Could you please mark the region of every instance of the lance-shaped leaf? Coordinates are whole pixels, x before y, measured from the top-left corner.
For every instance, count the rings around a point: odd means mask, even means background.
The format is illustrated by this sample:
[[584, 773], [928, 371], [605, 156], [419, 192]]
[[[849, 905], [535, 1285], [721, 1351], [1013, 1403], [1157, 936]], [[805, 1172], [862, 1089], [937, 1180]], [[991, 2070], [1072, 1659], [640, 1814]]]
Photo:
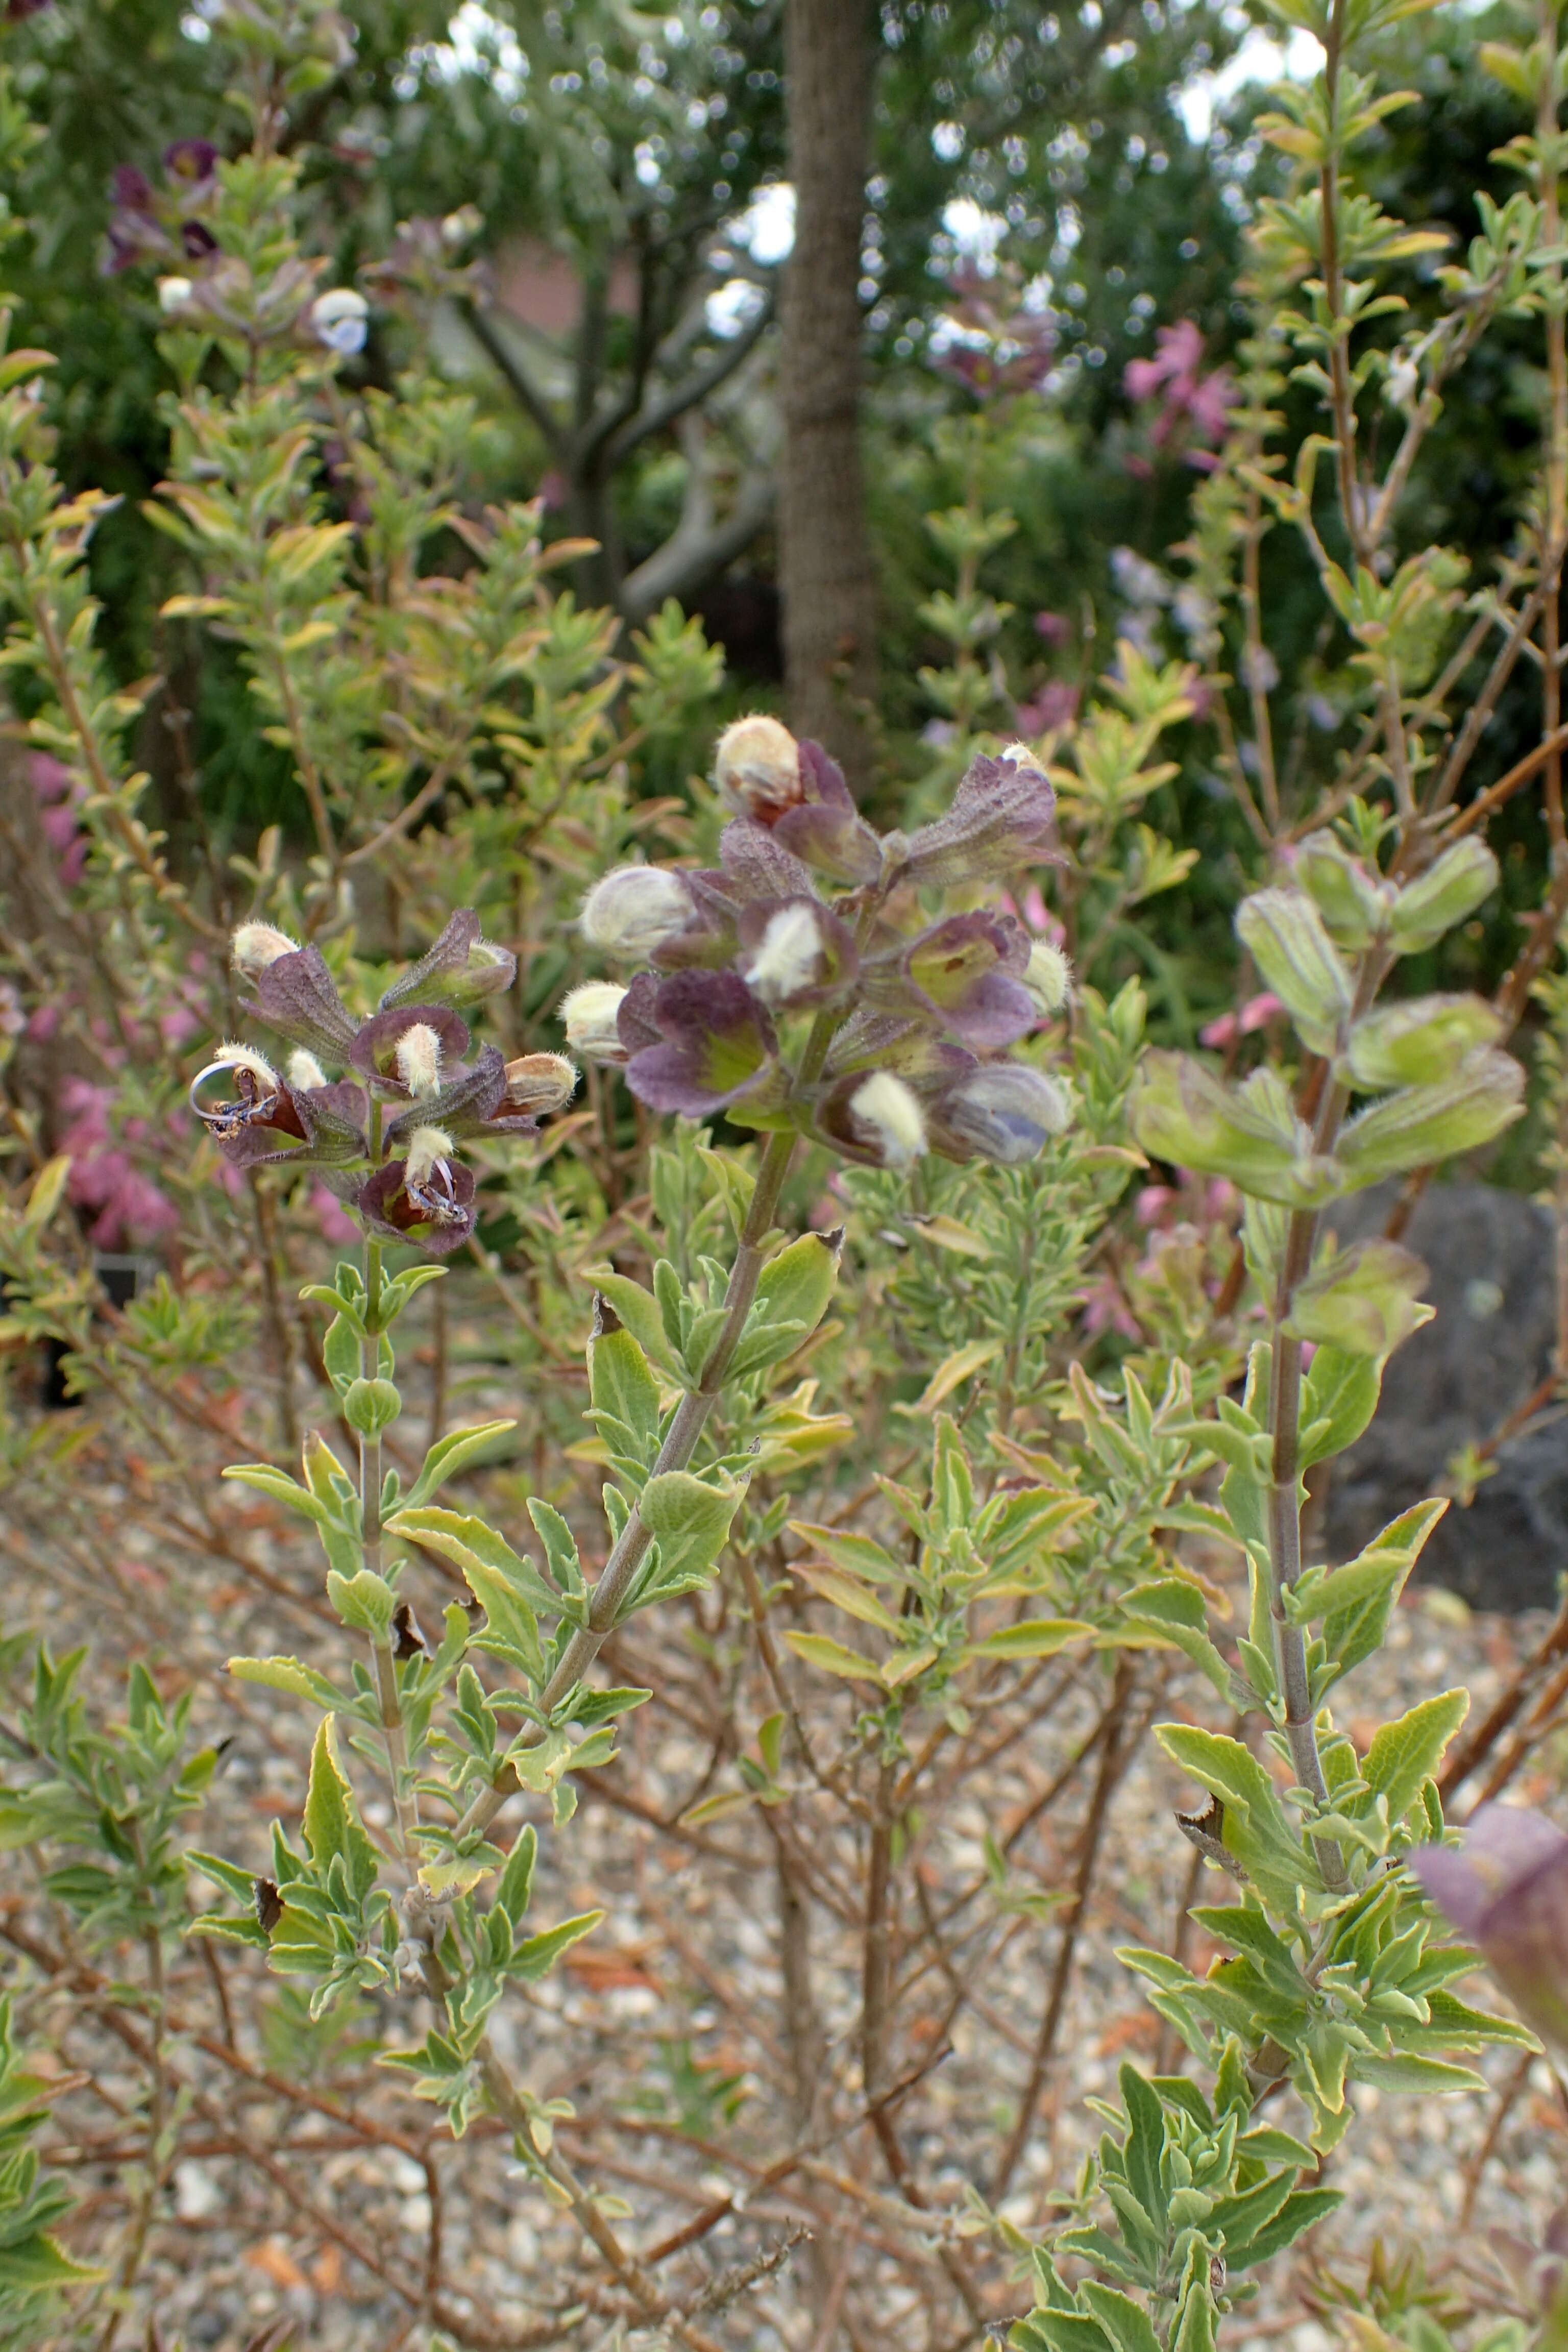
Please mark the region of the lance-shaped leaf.
[[518, 1424], [511, 1419], [498, 1420], [450, 1432], [427, 1451], [419, 1475], [404, 1499], [405, 1510], [424, 1507], [445, 1482], [485, 1453]]
[[1491, 1140], [1521, 1114], [1524, 1074], [1521, 1066], [1504, 1051], [1484, 1046], [1470, 1052], [1441, 1082], [1408, 1087], [1360, 1113], [1342, 1129], [1336, 1150], [1349, 1185], [1356, 1189], [1476, 1148]]
[[1381, 1360], [1433, 1317], [1434, 1310], [1417, 1296], [1426, 1278], [1425, 1264], [1399, 1244], [1375, 1238], [1341, 1251], [1316, 1268], [1297, 1286], [1283, 1329], [1290, 1337]]
[[[749, 1112], [773, 1110], [783, 1099], [784, 1082], [777, 1058], [777, 1039], [768, 1010], [734, 971], [686, 971], [659, 982], [646, 1016], [640, 999], [630, 1015], [637, 1024], [649, 1020], [660, 1041], [632, 1051], [626, 1076], [633, 1093], [655, 1109], [697, 1118], [725, 1108], [743, 1120]], [[628, 1045], [628, 1010], [637, 992], [635, 984], [621, 1010], [622, 1036]]]
[[319, 1727], [314, 1742], [302, 1824], [305, 1839], [317, 1871], [325, 1874], [334, 1857], [342, 1859], [351, 1885], [361, 1900], [377, 1882], [378, 1865], [375, 1852], [362, 1822], [352, 1788], [338, 1759], [332, 1717], [325, 1717]]
[[1197, 1172], [1227, 1175], [1244, 1191], [1294, 1207], [1318, 1206], [1340, 1187], [1340, 1173], [1333, 1160], [1312, 1154], [1310, 1132], [1294, 1112], [1283, 1086], [1268, 1071], [1257, 1071], [1243, 1088], [1228, 1088], [1193, 1056], [1153, 1048], [1146, 1054], [1129, 1101], [1129, 1122], [1138, 1144], [1149, 1155]]
[[1218, 1799], [1224, 1809], [1223, 1843], [1274, 1909], [1294, 1916], [1298, 1887], [1321, 1890], [1319, 1868], [1287, 1811], [1264, 1765], [1238, 1740], [1190, 1726], [1167, 1724], [1158, 1727], [1155, 1737], [1174, 1763]]
[[1349, 974], [1313, 901], [1303, 889], [1272, 888], [1258, 892], [1245, 901], [1237, 914], [1236, 928], [1264, 979], [1286, 1006], [1303, 1042], [1315, 1053], [1332, 1053], [1352, 1009], [1352, 996]]
[[1425, 951], [1473, 913], [1497, 886], [1500, 871], [1493, 853], [1474, 834], [1458, 843], [1436, 860], [1425, 875], [1399, 890], [1389, 919], [1389, 940], [1400, 956]]
[[1020, 867], [1053, 858], [1051, 840], [1056, 798], [1047, 776], [1033, 761], [1007, 755], [999, 760], [978, 755], [959, 785], [947, 814], [901, 840], [890, 835], [885, 846], [889, 867], [906, 872], [918, 883], [942, 886], [1016, 875]]
[[529, 1559], [518, 1556], [501, 1536], [479, 1518], [435, 1507], [400, 1510], [386, 1521], [388, 1533], [419, 1543], [452, 1560], [486, 1612], [489, 1626], [477, 1643], [518, 1664], [536, 1682], [545, 1678], [538, 1630], [537, 1612], [557, 1613], [561, 1602]]
[[441, 1003], [454, 1005], [470, 1003], [506, 991], [516, 975], [516, 959], [510, 950], [482, 939], [480, 918], [472, 908], [455, 911], [429, 950], [384, 992], [379, 1008], [384, 1011], [414, 1003], [430, 982], [429, 995]]
[[869, 968], [865, 975], [868, 999], [886, 1010], [909, 1014], [948, 1031], [966, 1045], [984, 1051], [1006, 1046], [1034, 1028], [1039, 1017], [1034, 998], [1022, 981], [1029, 955], [1028, 937], [1016, 919], [981, 909], [952, 917], [923, 932], [905, 950], [894, 974]]
[[1346, 952], [1360, 953], [1385, 930], [1394, 891], [1347, 852], [1329, 831], [1310, 835], [1300, 845], [1291, 865], [1295, 877], [1310, 895], [1334, 943]]
[[1462, 1936], [1479, 1950], [1493, 1973], [1536, 2033], [1561, 2051], [1568, 2051], [1568, 1835], [1544, 1815], [1527, 1808], [1489, 1801], [1476, 1809], [1458, 1844], [1421, 1846], [1408, 1862], [1428, 1895]]
[[359, 1025], [344, 1007], [321, 950], [312, 945], [279, 957], [259, 971], [256, 979], [256, 1008], [267, 1024], [296, 1044], [341, 1065], [349, 1056]]
[[1208, 1632], [1208, 1612], [1203, 1591], [1184, 1578], [1168, 1577], [1139, 1586], [1127, 1594], [1115, 1629], [1119, 1640], [1124, 1628], [1141, 1640], [1180, 1649], [1207, 1677], [1221, 1697], [1229, 1700], [1233, 1695], [1233, 1676]]
[[1309, 1568], [1286, 1596], [1286, 1612], [1296, 1623], [1321, 1622], [1325, 1650], [1338, 1675], [1345, 1674], [1381, 1646], [1392, 1610], [1429, 1535], [1447, 1507], [1446, 1501], [1436, 1497], [1415, 1505], [1384, 1528], [1355, 1559], [1338, 1569]]
[[1504, 1034], [1503, 1016], [1491, 1005], [1475, 994], [1436, 994], [1390, 1004], [1355, 1022], [1349, 1034], [1342, 1066], [1343, 1073], [1361, 1088], [1378, 1090], [1442, 1081], [1475, 1048], [1494, 1044]]

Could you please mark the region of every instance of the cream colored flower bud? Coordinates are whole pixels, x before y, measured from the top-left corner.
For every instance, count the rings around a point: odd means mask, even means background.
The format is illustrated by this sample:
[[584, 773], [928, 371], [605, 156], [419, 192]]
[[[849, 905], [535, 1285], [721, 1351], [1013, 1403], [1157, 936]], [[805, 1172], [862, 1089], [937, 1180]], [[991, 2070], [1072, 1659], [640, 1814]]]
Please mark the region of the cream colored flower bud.
[[259, 1052], [243, 1042], [224, 1042], [214, 1055], [214, 1064], [248, 1072], [264, 1093], [276, 1094], [279, 1089], [280, 1082], [277, 1073]]
[[231, 957], [234, 967], [247, 978], [253, 978], [281, 957], [299, 951], [299, 943], [277, 928], [265, 922], [254, 921], [240, 925], [234, 932], [231, 944]]
[[425, 1184], [438, 1163], [448, 1161], [454, 1151], [453, 1140], [447, 1132], [434, 1126], [421, 1126], [413, 1130], [409, 1138], [405, 1156], [405, 1186]]
[[176, 316], [185, 310], [190, 303], [194, 290], [193, 281], [187, 277], [174, 275], [158, 278], [157, 292], [160, 309], [163, 316]]
[[297, 1048], [290, 1054], [287, 1066], [288, 1082], [292, 1090], [302, 1091], [323, 1087], [328, 1082], [321, 1066], [314, 1055], [305, 1048]]
[[604, 1064], [623, 1064], [628, 1057], [619, 1035], [616, 1015], [628, 991], [616, 983], [592, 981], [569, 992], [559, 1011], [570, 1048], [589, 1060]]
[[547, 1053], [537, 1053], [515, 1058], [506, 1065], [505, 1105], [509, 1110], [532, 1114], [549, 1114], [563, 1108], [575, 1092], [580, 1074], [575, 1065], [566, 1056]]
[[632, 865], [618, 868], [603, 877], [587, 895], [580, 918], [584, 939], [605, 953], [625, 961], [642, 961], [686, 930], [697, 909], [689, 886], [677, 872], [658, 866]]
[[395, 1049], [397, 1075], [416, 1099], [437, 1092], [441, 1077], [441, 1052], [439, 1036], [430, 1025], [422, 1023], [412, 1025], [398, 1039]]
[[800, 803], [805, 796], [796, 740], [782, 722], [767, 715], [755, 714], [735, 720], [721, 735], [715, 754], [715, 780], [722, 795], [740, 814], [770, 825], [788, 809]]
[[770, 917], [759, 943], [740, 969], [751, 988], [770, 1005], [784, 1004], [803, 991], [818, 984], [824, 958], [822, 927], [813, 908], [802, 902], [785, 905]]
[[1072, 970], [1069, 961], [1060, 949], [1047, 941], [1036, 941], [1032, 946], [1027, 967], [1023, 976], [1025, 985], [1044, 1014], [1052, 1015], [1061, 1011], [1070, 999], [1072, 988]]
[[877, 1072], [867, 1078], [850, 1098], [848, 1108], [850, 1127], [858, 1140], [875, 1150], [883, 1167], [897, 1169], [907, 1167], [928, 1150], [926, 1126], [921, 1104], [910, 1087], [892, 1073]]

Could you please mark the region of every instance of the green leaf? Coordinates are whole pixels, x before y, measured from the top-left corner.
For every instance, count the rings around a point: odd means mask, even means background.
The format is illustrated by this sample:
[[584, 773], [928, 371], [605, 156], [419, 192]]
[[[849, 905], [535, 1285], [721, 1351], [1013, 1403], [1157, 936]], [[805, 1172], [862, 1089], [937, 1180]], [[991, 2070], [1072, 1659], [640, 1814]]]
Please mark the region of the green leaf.
[[1117, 2352], [1163, 2352], [1159, 2337], [1142, 2306], [1118, 2290], [1087, 2279], [1079, 2289], [1082, 2300], [1089, 2308]]
[[1390, 1822], [1397, 1822], [1415, 1801], [1425, 1780], [1435, 1777], [1447, 1746], [1469, 1712], [1470, 1694], [1458, 1687], [1421, 1703], [1376, 1732], [1362, 1766], [1362, 1775], [1373, 1793], [1386, 1797]]
[[669, 1339], [658, 1300], [635, 1281], [607, 1268], [588, 1270], [598, 1290], [648, 1360], [677, 1374], [684, 1371], [679, 1350]]
[[612, 1329], [596, 1328], [589, 1349], [591, 1418], [614, 1454], [626, 1455], [639, 1467], [651, 1464], [659, 1445], [659, 1392], [644, 1351], [631, 1330], [618, 1324]]
[[1206, 1675], [1221, 1697], [1230, 1698], [1233, 1679], [1224, 1658], [1207, 1632], [1207, 1607], [1201, 1591], [1183, 1578], [1168, 1578], [1138, 1587], [1126, 1595], [1117, 1630], [1120, 1633], [1122, 1625], [1156, 1642], [1178, 1647]]
[[421, 1508], [446, 1481], [490, 1447], [500, 1437], [517, 1426], [514, 1419], [500, 1419], [450, 1432], [427, 1451], [418, 1476], [404, 1500], [404, 1509]]
[[521, 1977], [525, 1982], [536, 1982], [547, 1973], [564, 1951], [593, 1931], [605, 1916], [602, 1908], [574, 1916], [555, 1927], [516, 1943], [507, 1973]]
[[661, 1595], [706, 1586], [710, 1580], [745, 1487], [729, 1480], [716, 1486], [682, 1470], [660, 1474], [648, 1479], [639, 1504], [640, 1517], [660, 1547], [657, 1590]]
[[1267, 982], [1284, 1003], [1303, 1043], [1314, 1053], [1332, 1054], [1352, 1010], [1352, 992], [1349, 973], [1311, 898], [1299, 887], [1276, 887], [1256, 892], [1244, 901], [1236, 917], [1236, 929]]
[[563, 1516], [549, 1504], [532, 1497], [528, 1504], [530, 1517], [545, 1549], [546, 1562], [551, 1575], [563, 1594], [575, 1599], [586, 1591], [575, 1538]]
[[882, 1546], [871, 1538], [816, 1523], [793, 1520], [788, 1522], [790, 1531], [824, 1556], [827, 1562], [849, 1574], [876, 1582], [902, 1579], [899, 1564]]
[[1363, 1354], [1351, 1353], [1331, 1344], [1318, 1348], [1304, 1381], [1300, 1420], [1299, 1457], [1302, 1470], [1347, 1448], [1366, 1430], [1376, 1410], [1381, 1386], [1381, 1363]]
[[1350, 1031], [1343, 1069], [1362, 1087], [1377, 1090], [1439, 1080], [1474, 1046], [1497, 1043], [1504, 1034], [1504, 1018], [1490, 1003], [1473, 994], [1426, 996], [1391, 1003], [1358, 1020]]
[[81, 2265], [67, 2255], [49, 2234], [40, 2231], [0, 2247], [0, 2289], [12, 2289], [21, 2295], [90, 2283], [107, 2275], [103, 2271]]
[[1387, 1240], [1372, 1239], [1338, 1253], [1297, 1286], [1283, 1330], [1290, 1337], [1382, 1360], [1435, 1313], [1417, 1296], [1426, 1278], [1426, 1268], [1412, 1253]]
[[840, 1256], [839, 1244], [819, 1233], [810, 1231], [780, 1251], [763, 1268], [758, 1279], [752, 1313], [760, 1323], [790, 1321], [802, 1323], [808, 1331], [815, 1329], [826, 1312], [835, 1289]]
[[1324, 2189], [1297, 2189], [1287, 2199], [1273, 2220], [1258, 2229], [1230, 2266], [1238, 2272], [1249, 2269], [1284, 2251], [1308, 2229], [1334, 2211], [1343, 2202], [1343, 2192]]
[[1040, 1618], [1029, 1619], [1000, 1629], [966, 1646], [963, 1655], [971, 1659], [1024, 1660], [1049, 1657], [1072, 1643], [1089, 1638], [1095, 1630], [1090, 1624], [1078, 1620]]
[[785, 1642], [803, 1660], [823, 1671], [842, 1678], [868, 1682], [881, 1686], [881, 1668], [878, 1663], [826, 1636], [791, 1630], [785, 1633]]
[[486, 1613], [487, 1628], [473, 1644], [516, 1665], [536, 1684], [542, 1684], [547, 1675], [536, 1613], [542, 1609], [554, 1614], [560, 1604], [531, 1562], [515, 1553], [502, 1537], [478, 1517], [433, 1507], [397, 1512], [387, 1523], [388, 1531], [418, 1541], [454, 1561]]
[[1225, 1810], [1223, 1842], [1268, 1901], [1289, 1916], [1295, 1912], [1297, 1888], [1303, 1885], [1321, 1890], [1320, 1873], [1283, 1804], [1265, 1767], [1238, 1740], [1191, 1726], [1167, 1724], [1157, 1727], [1156, 1738], [1175, 1764], [1221, 1801]]
[[378, 1643], [385, 1641], [397, 1603], [397, 1594], [384, 1578], [365, 1569], [349, 1579], [330, 1569], [327, 1578], [327, 1595], [346, 1626], [368, 1633]]
[[525, 1916], [529, 1906], [538, 1844], [537, 1832], [533, 1824], [524, 1824], [515, 1842], [493, 1895], [494, 1905], [504, 1912], [514, 1927]]
[[342, 1857], [355, 1892], [362, 1898], [376, 1883], [378, 1873], [377, 1856], [360, 1819], [351, 1786], [338, 1760], [331, 1717], [327, 1717], [317, 1727], [301, 1827], [316, 1870], [324, 1874], [333, 1857]]
[[350, 1711], [354, 1703], [319, 1671], [290, 1656], [276, 1656], [264, 1659], [236, 1655], [226, 1661], [226, 1671], [240, 1681], [269, 1687], [312, 1703], [331, 1712]]

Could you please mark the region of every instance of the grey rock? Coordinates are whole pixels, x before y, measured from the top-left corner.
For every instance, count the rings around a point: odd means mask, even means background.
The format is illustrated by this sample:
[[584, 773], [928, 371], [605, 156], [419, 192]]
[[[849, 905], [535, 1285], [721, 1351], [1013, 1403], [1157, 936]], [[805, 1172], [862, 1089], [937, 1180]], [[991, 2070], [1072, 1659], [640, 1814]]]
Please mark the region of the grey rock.
[[[1385, 1368], [1380, 1412], [1363, 1438], [1334, 1465], [1320, 1553], [1337, 1561], [1351, 1558], [1387, 1522], [1434, 1489], [1462, 1446], [1487, 1442], [1549, 1373], [1555, 1339], [1554, 1234], [1551, 1214], [1523, 1195], [1477, 1182], [1429, 1187], [1415, 1210], [1403, 1240], [1426, 1263], [1430, 1276], [1423, 1294], [1436, 1309], [1436, 1318], [1397, 1350]], [[1511, 1613], [1556, 1605], [1558, 1580], [1568, 1572], [1568, 1409], [1553, 1408], [1498, 1450], [1496, 1475], [1483, 1482], [1468, 1509], [1453, 1502], [1426, 1545], [1416, 1578], [1452, 1590], [1475, 1607]], [[1381, 1233], [1398, 1192], [1384, 1185], [1337, 1206], [1328, 1216], [1343, 1243]]]

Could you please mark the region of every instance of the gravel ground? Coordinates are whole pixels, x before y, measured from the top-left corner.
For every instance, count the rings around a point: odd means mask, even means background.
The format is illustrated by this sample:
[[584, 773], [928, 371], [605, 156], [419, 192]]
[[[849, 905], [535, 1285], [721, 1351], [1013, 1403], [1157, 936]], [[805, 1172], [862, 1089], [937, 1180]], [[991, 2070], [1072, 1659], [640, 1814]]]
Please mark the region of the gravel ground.
[[[799, 2142], [781, 1988], [773, 1841], [754, 1811], [681, 1839], [662, 1829], [705, 1783], [733, 1784], [703, 1729], [717, 1679], [728, 1674], [752, 1728], [767, 1700], [714, 1603], [623, 1643], [615, 1678], [656, 1678], [667, 1701], [628, 1719], [623, 1761], [598, 1778], [569, 1834], [544, 1833], [533, 1913], [541, 1925], [595, 1903], [608, 1916], [564, 1968], [499, 2012], [494, 2039], [520, 2080], [579, 2109], [563, 2143], [580, 2171], [635, 2209], [623, 2231], [644, 2252], [728, 2196], [735, 2207], [658, 2271], [667, 2292], [688, 2299], [729, 2265], [761, 2259], [804, 2228], [813, 2238], [709, 2324], [724, 2346], [813, 2347], [810, 2282], [845, 2269], [847, 2341], [925, 2352], [964, 2340], [948, 2263], [968, 2264], [995, 2309], [1006, 2307], [1005, 2267], [941, 2226], [962, 2211], [965, 2183], [988, 2183], [1029, 2066], [1060, 1935], [1053, 1922], [994, 1919], [905, 1984], [894, 2078], [920, 2075], [898, 2107], [898, 2137], [928, 2214], [901, 2196], [865, 2131], [844, 2128], [857, 2095], [861, 1937], [826, 1901], [813, 1907], [813, 1958], [826, 2045], [812, 2155], [773, 2186], [758, 2174]], [[169, 2340], [236, 2350], [278, 2316], [321, 2351], [430, 2342], [431, 2316], [417, 2306], [436, 2221], [457, 2335], [521, 2344], [565, 2303], [590, 2306], [563, 2340], [594, 2348], [658, 2340], [621, 2326], [621, 2302], [489, 2126], [454, 2148], [370, 2062], [375, 2047], [418, 2038], [428, 2013], [413, 1993], [310, 2035], [292, 1991], [225, 1950], [225, 1991], [245, 2075], [212, 2053], [227, 2031], [207, 1966], [195, 1948], [175, 1970], [171, 2053], [187, 2097], [118, 2342], [139, 2341], [153, 2315]], [[87, 1465], [69, 1513], [6, 1533], [8, 1628], [28, 1622], [58, 1649], [91, 1636], [90, 1687], [102, 1697], [132, 1649], [180, 1663], [159, 1670], [167, 1689], [191, 1688], [199, 1735], [233, 1738], [198, 1842], [260, 1865], [270, 1816], [298, 1810], [310, 1723], [222, 1675], [223, 1657], [342, 1640], [256, 1583], [258, 1571], [306, 1594], [311, 1572], [265, 1508], [247, 1499], [226, 1526], [248, 1569], [147, 1532], [153, 1471], [96, 1484]], [[1325, 2172], [1346, 2203], [1231, 2321], [1231, 2342], [1321, 2352], [1331, 2338], [1311, 2305], [1321, 2267], [1354, 2274], [1379, 2239], [1459, 2278], [1483, 2266], [1488, 2231], [1500, 2226], [1539, 2241], [1568, 2175], [1563, 2114], [1549, 2069], [1536, 2061], [1498, 2125], [1500, 2090], [1518, 2067], [1508, 2050], [1485, 2063], [1492, 2093], [1439, 2100], [1358, 2095], [1359, 2125]], [[1159, 2024], [1112, 1954], [1121, 1942], [1172, 1943], [1192, 1862], [1171, 1821], [1184, 1792], [1148, 1740], [1117, 1790], [1038, 2119], [1000, 2210], [1024, 2231], [1037, 2228], [1101, 2128], [1085, 2098], [1112, 2093], [1121, 2057], [1155, 2058]], [[54, 1976], [12, 1953], [26, 2027], [96, 2081], [60, 2100], [49, 2137], [85, 2200], [70, 2243], [115, 2263], [139, 2184], [141, 2074], [67, 1970]], [[1468, 1618], [1445, 1596], [1415, 1595], [1398, 1610], [1389, 1646], [1346, 1686], [1346, 1720], [1363, 1741], [1380, 1718], [1458, 1683], [1483, 1707], [1541, 1632], [1541, 1621]], [[1091, 1691], [1079, 1686], [918, 1832], [920, 1885], [936, 1914], [985, 1874], [984, 1838], [1034, 1803], [1095, 1724]], [[1017, 1883], [1037, 1893], [1070, 1883], [1090, 1779], [1088, 1768], [1016, 1847]], [[828, 1890], [848, 1884], [859, 1832], [835, 1800], [810, 1792], [796, 1806], [800, 1841]], [[18, 1872], [0, 1895], [0, 1921], [58, 1951], [59, 1923]], [[1548, 1741], [1509, 1793], [1552, 1808], [1558, 1801], [1561, 1755]], [[317, 2106], [287, 2101], [261, 2077], [286, 2053], [294, 2075], [310, 2043]], [[1167, 1686], [1164, 1711], [1214, 1720], [1208, 1686], [1184, 1677]], [[929, 2063], [954, 1985], [967, 1996], [941, 2063]], [[47, 1544], [47, 1576], [12, 1574]]]

